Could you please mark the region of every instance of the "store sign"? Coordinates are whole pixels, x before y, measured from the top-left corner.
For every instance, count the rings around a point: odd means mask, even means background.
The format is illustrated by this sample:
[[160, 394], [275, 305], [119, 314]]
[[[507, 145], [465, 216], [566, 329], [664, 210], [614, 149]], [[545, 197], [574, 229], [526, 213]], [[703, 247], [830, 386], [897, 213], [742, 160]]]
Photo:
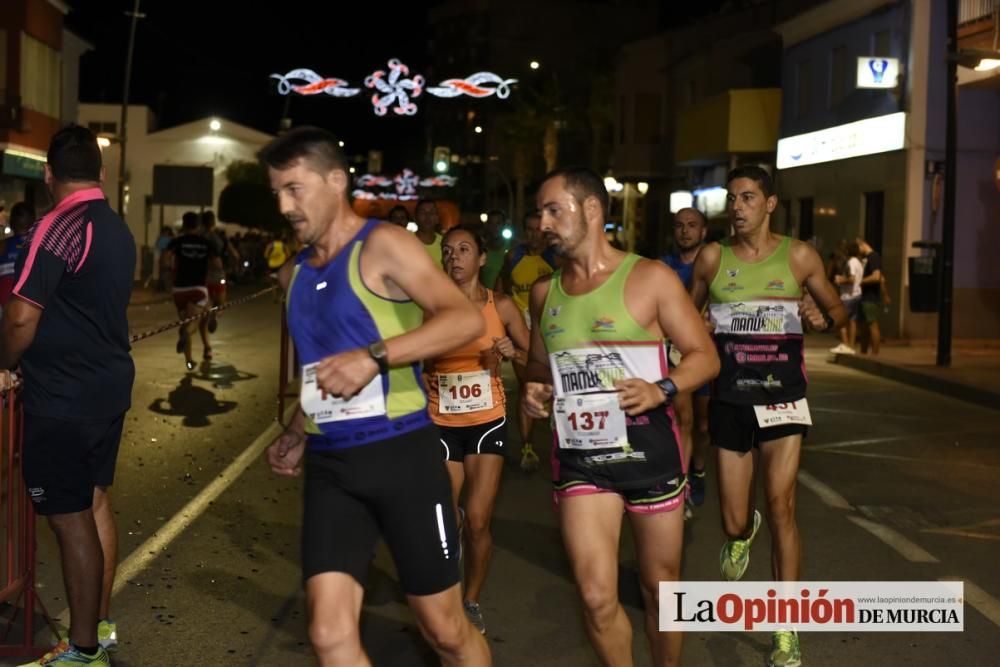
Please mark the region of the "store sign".
[[777, 169], [784, 169], [904, 149], [905, 140], [906, 112], [892, 114], [871, 118], [804, 134], [779, 139], [777, 147]]
[[5, 149], [2, 153], [2, 162], [0, 162], [0, 173], [25, 178], [42, 180], [44, 176], [44, 167], [46, 160], [44, 156], [39, 156], [11, 149]]
[[899, 60], [895, 58], [889, 58], [864, 56], [857, 59], [857, 66], [856, 87], [863, 89], [891, 89], [897, 86], [899, 74]]

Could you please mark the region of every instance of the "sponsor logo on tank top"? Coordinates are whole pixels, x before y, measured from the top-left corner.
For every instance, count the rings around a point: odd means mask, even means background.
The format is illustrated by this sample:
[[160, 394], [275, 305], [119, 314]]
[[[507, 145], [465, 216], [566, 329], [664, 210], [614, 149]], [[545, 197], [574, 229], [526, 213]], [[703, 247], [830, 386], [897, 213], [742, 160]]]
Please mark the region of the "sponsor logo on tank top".
[[598, 332], [616, 332], [615, 322], [612, 318], [604, 316], [597, 318], [591, 328], [591, 332], [597, 333]]
[[739, 389], [751, 389], [756, 388], [773, 389], [782, 388], [784, 384], [779, 380], [775, 379], [773, 375], [769, 374], [765, 379], [749, 378], [738, 378], [736, 381], [736, 387]]
[[555, 365], [558, 372], [563, 393], [569, 394], [590, 391], [608, 391], [613, 390], [615, 382], [626, 378], [626, 367], [621, 354], [614, 352], [604, 354], [598, 353], [579, 354], [573, 351], [558, 352], [554, 357]]
[[764, 290], [779, 291], [785, 291], [785, 284], [783, 280], [779, 279], [770, 280]]

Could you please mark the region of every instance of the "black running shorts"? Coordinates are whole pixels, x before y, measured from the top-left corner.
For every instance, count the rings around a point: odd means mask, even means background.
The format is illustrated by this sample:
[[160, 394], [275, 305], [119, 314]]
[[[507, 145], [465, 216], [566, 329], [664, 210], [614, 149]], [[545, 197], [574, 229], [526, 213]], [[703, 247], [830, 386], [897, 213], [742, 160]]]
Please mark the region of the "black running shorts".
[[450, 481], [441, 454], [438, 428], [430, 426], [395, 437], [346, 449], [307, 453], [305, 459], [304, 517], [302, 529], [302, 558], [303, 580], [325, 572], [341, 572], [351, 575], [363, 586], [380, 534], [385, 541], [394, 559], [403, 592], [412, 595], [430, 595], [446, 590], [459, 582], [457, 525], [452, 503]]
[[23, 470], [25, 485], [38, 515], [66, 514], [79, 512], [92, 507], [94, 488], [112, 486], [123, 425], [124, 414], [111, 419], [91, 421], [72, 421], [24, 413]]
[[443, 448], [444, 459], [449, 461], [462, 462], [467, 455], [492, 454], [503, 456], [504, 452], [504, 446], [507, 441], [506, 424], [506, 416], [499, 419], [478, 425], [456, 427], [438, 426], [441, 433], [440, 441]]
[[723, 449], [740, 452], [748, 452], [753, 448], [759, 448], [760, 443], [781, 439], [793, 435], [807, 435], [808, 426], [797, 424], [786, 424], [764, 428], [759, 427], [753, 405], [741, 405], [720, 401], [712, 397], [709, 404], [709, 430], [712, 444]]

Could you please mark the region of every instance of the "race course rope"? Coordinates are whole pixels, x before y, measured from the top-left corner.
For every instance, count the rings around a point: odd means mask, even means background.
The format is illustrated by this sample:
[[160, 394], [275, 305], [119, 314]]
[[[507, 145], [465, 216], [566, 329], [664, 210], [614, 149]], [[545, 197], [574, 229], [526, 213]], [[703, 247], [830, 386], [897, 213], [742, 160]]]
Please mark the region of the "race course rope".
[[226, 303], [220, 306], [214, 306], [197, 315], [172, 322], [161, 326], [155, 329], [132, 335], [130, 338], [130, 343], [134, 343], [172, 329], [178, 328], [188, 323], [205, 318], [214, 313], [220, 312], [229, 308], [246, 302], [277, 290], [278, 286], [275, 285], [264, 289], [252, 294]]

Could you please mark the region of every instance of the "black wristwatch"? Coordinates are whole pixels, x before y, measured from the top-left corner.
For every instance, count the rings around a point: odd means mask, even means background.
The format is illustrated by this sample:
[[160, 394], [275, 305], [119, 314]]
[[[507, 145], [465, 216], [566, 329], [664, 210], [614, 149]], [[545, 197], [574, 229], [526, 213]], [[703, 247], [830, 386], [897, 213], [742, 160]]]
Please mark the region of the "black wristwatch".
[[380, 340], [369, 345], [367, 349], [370, 356], [378, 365], [380, 374], [385, 374], [389, 372], [389, 365], [387, 357], [387, 350], [384, 342]]
[[830, 330], [834, 328], [835, 323], [834, 319], [827, 313], [824, 313], [824, 322], [826, 326], [823, 331], [825, 332]]
[[679, 391], [675, 383], [669, 378], [664, 378], [655, 382], [655, 383], [664, 393], [666, 400], [670, 401]]

